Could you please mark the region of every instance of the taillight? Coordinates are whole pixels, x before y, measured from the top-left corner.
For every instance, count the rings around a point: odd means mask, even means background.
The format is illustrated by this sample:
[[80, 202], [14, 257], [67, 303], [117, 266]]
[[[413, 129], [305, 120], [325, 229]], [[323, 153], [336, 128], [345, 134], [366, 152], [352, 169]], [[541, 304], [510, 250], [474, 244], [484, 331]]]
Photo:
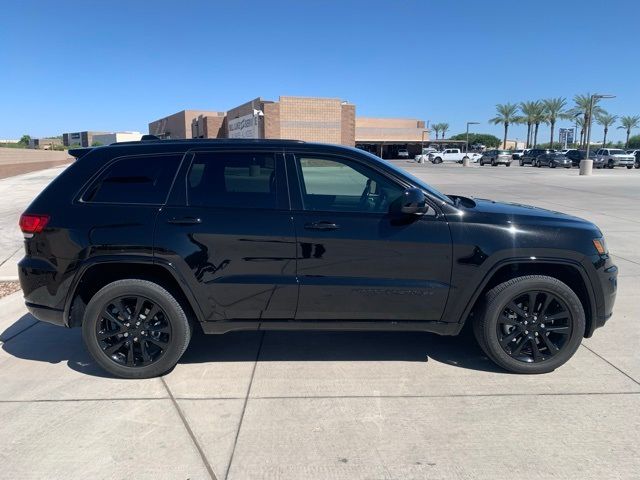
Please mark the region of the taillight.
[[19, 225], [22, 232], [26, 234], [33, 234], [42, 232], [46, 226], [50, 218], [49, 215], [23, 214], [20, 218]]

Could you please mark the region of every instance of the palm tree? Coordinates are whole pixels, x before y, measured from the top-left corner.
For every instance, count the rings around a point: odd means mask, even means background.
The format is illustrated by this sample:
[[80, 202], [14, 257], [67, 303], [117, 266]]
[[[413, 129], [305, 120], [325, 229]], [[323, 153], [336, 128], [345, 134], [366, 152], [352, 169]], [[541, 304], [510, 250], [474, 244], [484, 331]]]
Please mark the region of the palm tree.
[[542, 123], [548, 123], [548, 119], [543, 102], [535, 102], [537, 103], [536, 107], [533, 112], [531, 119], [534, 125], [534, 131], [533, 148], [537, 147], [537, 141], [539, 126]]
[[438, 140], [438, 135], [441, 130], [441, 123], [431, 124], [431, 128], [435, 133], [436, 138], [434, 139]]
[[554, 98], [543, 100], [543, 103], [546, 115], [546, 119], [550, 126], [550, 148], [553, 148], [554, 135], [554, 131], [556, 122], [559, 118], [565, 118], [565, 113], [563, 110], [566, 105], [566, 99], [562, 97], [557, 97], [559, 98]]
[[522, 118], [522, 122], [527, 124], [527, 133], [526, 148], [529, 148], [530, 146], [531, 135], [533, 122], [533, 116], [536, 111], [538, 107], [539, 101], [528, 101], [526, 102], [521, 102], [519, 106], [521, 112], [523, 116]]
[[503, 149], [506, 149], [506, 144], [509, 125], [513, 123], [517, 123], [521, 121], [520, 117], [517, 116], [518, 106], [515, 104], [506, 103], [508, 104], [497, 104], [496, 109], [497, 115], [493, 118], [488, 121], [496, 125], [503, 124], [504, 128]]
[[622, 116], [620, 120], [621, 125], [617, 128], [622, 129], [626, 129], [626, 137], [625, 148], [628, 148], [629, 139], [631, 132], [632, 128], [638, 128], [640, 125], [640, 116]]
[[607, 113], [597, 103], [601, 100], [596, 97], [593, 100], [593, 108], [591, 114], [590, 114], [589, 109], [592, 95], [589, 93], [582, 95], [576, 95], [573, 100], [575, 105], [568, 113], [572, 115], [582, 114], [583, 118], [583, 123], [585, 127], [583, 127], [583, 133], [580, 140], [580, 146], [582, 147], [586, 141], [584, 134], [586, 131], [586, 124], [588, 123], [589, 117], [591, 115], [592, 118], [598, 115]]
[[446, 138], [445, 137], [446, 132], [449, 128], [449, 124], [447, 123], [440, 123], [440, 129], [442, 133], [442, 139]]
[[[585, 131], [585, 122], [583, 117], [579, 117], [575, 119], [576, 126], [580, 128], [580, 141], [579, 145], [582, 145], [583, 140]], [[575, 143], [575, 138], [574, 141]]]
[[614, 124], [618, 117], [616, 115], [612, 115], [605, 113], [599, 114], [595, 117], [598, 124], [602, 125], [604, 128], [604, 136], [602, 145], [603, 149], [606, 145], [606, 141], [608, 132], [610, 126]]

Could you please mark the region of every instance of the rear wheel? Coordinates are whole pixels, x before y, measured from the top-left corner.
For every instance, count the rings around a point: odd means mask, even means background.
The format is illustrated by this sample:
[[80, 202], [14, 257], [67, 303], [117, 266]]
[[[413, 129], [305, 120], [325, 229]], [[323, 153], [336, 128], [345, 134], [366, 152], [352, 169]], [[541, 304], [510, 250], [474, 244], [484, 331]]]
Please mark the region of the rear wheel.
[[491, 162], [491, 166], [493, 167], [497, 166], [495, 162], [496, 161], [492, 159]]
[[506, 165], [506, 167], [510, 167], [511, 163], [512, 162], [508, 162], [504, 165]]
[[188, 346], [192, 332], [190, 324], [180, 304], [167, 290], [152, 282], [136, 279], [125, 279], [108, 284], [96, 293], [87, 306], [82, 327], [84, 343], [92, 356], [101, 367], [113, 375], [124, 378], [147, 378], [161, 375], [173, 368]]
[[607, 164], [607, 168], [612, 169], [614, 168], [614, 164], [612, 160], [609, 160]]
[[483, 350], [496, 364], [514, 373], [544, 373], [552, 371], [563, 364], [571, 358], [579, 346], [585, 331], [585, 317], [584, 310], [576, 294], [564, 283], [552, 277], [536, 275], [514, 278], [495, 287], [487, 293], [484, 314], [474, 319], [476, 323], [474, 330], [478, 342]]
[[633, 165], [629, 165], [628, 164], [627, 169], [632, 169], [633, 167]]

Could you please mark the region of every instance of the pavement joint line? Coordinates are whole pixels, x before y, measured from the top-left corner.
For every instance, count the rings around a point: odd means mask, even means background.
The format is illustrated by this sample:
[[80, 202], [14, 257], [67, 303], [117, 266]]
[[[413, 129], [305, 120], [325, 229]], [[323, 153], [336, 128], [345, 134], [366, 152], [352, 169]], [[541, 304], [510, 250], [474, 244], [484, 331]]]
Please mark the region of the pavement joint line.
[[200, 456], [202, 461], [210, 476], [211, 480], [218, 480], [205, 453], [198, 441], [178, 403], [174, 397], [165, 380], [164, 377], [160, 377], [160, 380], [168, 394], [171, 401], [188, 434]]
[[[398, 399], [463, 398], [523, 397], [586, 396], [611, 396], [640, 395], [640, 391], [606, 392], [569, 392], [555, 393], [551, 392], [529, 393], [505, 393], [483, 394], [453, 394], [431, 395], [328, 395], [286, 396], [266, 396], [250, 397], [251, 400], [297, 400], [358, 399]], [[0, 404], [58, 403], [102, 402], [135, 401], [164, 401], [171, 400], [171, 397], [122, 397], [120, 398], [52, 399], [10, 400], [0, 400]], [[242, 400], [246, 397], [173, 397], [177, 401], [229, 401]]]
[[18, 248], [11, 254], [11, 255], [6, 258], [1, 262], [0, 263], [0, 267], [2, 266], [16, 254], [22, 248], [22, 246]]
[[635, 260], [630, 260], [617, 254], [612, 252], [611, 255], [613, 255], [613, 256], [624, 260], [631, 263], [638, 265], [640, 265], [640, 262], [634, 261]]
[[226, 480], [228, 479], [229, 473], [231, 469], [237, 445], [238, 440], [244, 417], [252, 386], [257, 366], [260, 356], [263, 345], [266, 332], [263, 330], [261, 337], [259, 345], [257, 351], [255, 360], [251, 374], [250, 380], [242, 409], [240, 418], [233, 445], [232, 451], [224, 478]]
[[631, 380], [635, 383], [640, 386], [640, 381], [637, 380], [617, 366], [595, 351], [591, 348], [586, 345], [582, 344], [582, 346], [598, 357], [605, 362], [622, 374]]
[[5, 344], [9, 342], [11, 340], [15, 338], [19, 335], [23, 333], [31, 328], [36, 325], [40, 323], [40, 321], [35, 321], [35, 322], [16, 333], [9, 337], [3, 340], [0, 340], [0, 344]]

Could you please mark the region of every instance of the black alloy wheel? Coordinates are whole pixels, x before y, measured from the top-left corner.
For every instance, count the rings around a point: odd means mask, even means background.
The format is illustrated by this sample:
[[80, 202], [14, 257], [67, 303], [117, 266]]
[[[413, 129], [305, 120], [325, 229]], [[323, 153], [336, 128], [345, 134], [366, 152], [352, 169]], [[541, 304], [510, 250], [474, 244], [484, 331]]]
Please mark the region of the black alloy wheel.
[[85, 345], [97, 364], [112, 375], [123, 378], [149, 378], [161, 375], [172, 369], [186, 350], [192, 334], [193, 328], [181, 304], [171, 292], [156, 283], [140, 279], [121, 279], [108, 284], [99, 290], [89, 301], [83, 317], [82, 334]]
[[566, 284], [555, 278], [542, 275], [528, 275], [508, 280], [492, 288], [486, 295], [482, 311], [474, 317], [473, 330], [480, 346], [487, 356], [502, 368], [515, 373], [536, 374], [550, 372], [567, 362], [574, 354], [580, 345], [587, 325], [583, 306], [575, 292]]
[[573, 322], [571, 313], [562, 299], [552, 293], [543, 291], [530, 291], [518, 295], [507, 302], [496, 324], [496, 334], [502, 348], [510, 356], [519, 361], [528, 363], [545, 361], [560, 352], [566, 343], [571, 333]]
[[171, 325], [166, 314], [159, 305], [147, 298], [140, 296], [122, 296], [107, 302], [102, 311], [99, 320], [96, 324], [96, 336], [102, 350], [111, 360], [120, 365], [130, 367], [137, 367], [149, 365], [159, 360], [166, 351], [171, 339], [172, 330]]

